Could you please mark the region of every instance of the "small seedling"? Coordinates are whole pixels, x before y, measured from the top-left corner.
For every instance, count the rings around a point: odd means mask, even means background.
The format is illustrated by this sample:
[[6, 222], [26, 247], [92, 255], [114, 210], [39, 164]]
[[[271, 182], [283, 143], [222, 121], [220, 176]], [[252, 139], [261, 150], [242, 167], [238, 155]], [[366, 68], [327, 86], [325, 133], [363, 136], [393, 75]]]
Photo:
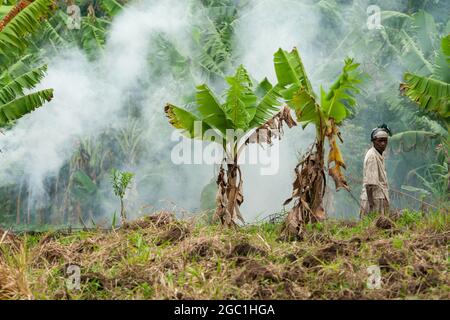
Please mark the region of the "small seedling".
[[113, 189], [116, 196], [119, 197], [120, 201], [121, 209], [121, 218], [123, 223], [126, 219], [126, 215], [124, 205], [124, 201], [123, 201], [125, 194], [126, 190], [132, 179], [134, 175], [133, 173], [120, 171], [114, 168], [113, 167], [111, 174], [113, 186]]

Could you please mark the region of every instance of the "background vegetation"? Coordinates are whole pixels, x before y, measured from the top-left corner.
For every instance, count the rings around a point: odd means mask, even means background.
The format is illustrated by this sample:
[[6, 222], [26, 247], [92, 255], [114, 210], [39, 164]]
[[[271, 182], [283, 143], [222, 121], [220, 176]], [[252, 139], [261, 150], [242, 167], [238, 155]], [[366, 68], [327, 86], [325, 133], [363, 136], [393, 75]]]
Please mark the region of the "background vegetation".
[[[353, 115], [343, 121], [341, 132], [344, 141], [352, 141], [343, 145], [341, 150], [347, 165], [346, 176], [354, 197], [343, 191], [336, 195], [328, 211], [336, 216], [355, 217], [361, 182], [362, 162], [371, 128], [381, 123], [388, 123], [395, 133], [387, 163], [393, 195], [393, 208], [428, 208], [436, 209], [448, 206], [449, 192], [448, 95], [449, 72], [448, 53], [450, 27], [448, 2], [438, 1], [379, 3], [382, 10], [382, 28], [376, 32], [366, 32], [368, 2], [364, 1], [337, 1], [304, 1], [292, 2], [294, 10], [312, 10], [318, 14], [322, 30], [313, 43], [313, 48], [305, 48], [306, 54], [314, 53], [325, 62], [310, 71], [314, 83], [328, 83], [338, 75], [342, 66], [341, 57], [350, 55], [361, 64], [360, 69], [368, 76], [357, 99], [357, 106], [348, 106]], [[130, 191], [129, 212], [138, 211], [137, 203], [133, 208], [133, 195], [163, 180], [166, 172], [177, 172], [178, 168], [155, 155], [148, 154], [145, 137], [149, 129], [142, 116], [147, 105], [138, 91], [130, 91], [125, 110], [121, 110], [124, 125], [120, 129], [110, 128], [97, 135], [80, 136], [70, 161], [66, 162], [55, 176], [49, 176], [45, 182], [46, 201], [39, 203], [27, 201], [34, 195], [26, 177], [0, 187], [0, 222], [6, 225], [21, 224], [32, 226], [50, 224], [92, 225], [105, 214], [101, 202], [113, 195], [112, 186], [104, 187], [112, 168], [121, 168], [130, 172], [143, 159], [153, 163], [153, 171], [135, 176]], [[104, 52], [112, 22], [132, 1], [110, 0], [77, 2], [81, 9], [82, 21], [81, 30], [69, 30], [66, 25], [65, 2], [59, 1], [34, 0], [0, 32], [1, 72], [0, 78], [2, 103], [21, 97], [27, 89], [35, 87], [45, 74], [45, 65], [52, 57], [71, 48], [79, 48], [91, 62], [99, 59]], [[154, 46], [147, 62], [152, 74], [147, 77], [170, 76], [183, 93], [198, 83], [198, 76], [207, 83], [219, 83], [218, 87], [223, 88], [222, 79], [240, 64], [240, 59], [245, 53], [236, 49], [239, 36], [236, 32], [242, 14], [248, 14], [255, 5], [252, 1], [212, 0], [191, 0], [188, 14], [195, 18], [190, 31], [192, 49], [189, 56], [164, 32], [154, 34]], [[39, 100], [28, 101], [20, 106], [16, 103], [16, 116], [3, 118], [0, 112], [0, 123], [7, 131], [13, 126], [15, 119], [51, 98], [50, 91], [42, 91]], [[210, 208], [215, 187], [212, 182], [198, 201], [198, 209]], [[0, 7], [0, 18], [4, 19], [15, 7], [23, 5], [24, 1], [3, 1]], [[409, 92], [414, 77], [422, 77], [428, 90]], [[441, 111], [427, 105], [421, 107], [419, 96], [434, 96]], [[194, 95], [185, 95], [183, 102], [193, 111]], [[152, 204], [160, 201], [160, 194], [154, 192], [145, 199]], [[18, 31], [22, 37], [13, 38], [6, 28]], [[14, 175], [20, 178], [21, 172], [18, 168]], [[0, 104], [4, 115], [6, 109]]]

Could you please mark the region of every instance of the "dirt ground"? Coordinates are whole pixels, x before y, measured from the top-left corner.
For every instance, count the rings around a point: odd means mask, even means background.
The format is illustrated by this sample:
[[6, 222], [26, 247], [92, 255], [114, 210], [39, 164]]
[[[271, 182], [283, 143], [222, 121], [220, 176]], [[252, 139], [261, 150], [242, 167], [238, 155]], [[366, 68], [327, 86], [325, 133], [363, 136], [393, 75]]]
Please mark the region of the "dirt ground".
[[[126, 224], [121, 229], [108, 231], [53, 232], [15, 235], [0, 229], [0, 299], [450, 299], [449, 252], [450, 226], [448, 216], [441, 214], [406, 213], [395, 220], [371, 217], [356, 223], [329, 221], [307, 226], [302, 241], [281, 241], [279, 232], [281, 225], [269, 223], [230, 229], [202, 224], [197, 220], [178, 221], [170, 212], [159, 212]], [[376, 266], [381, 272], [381, 287], [372, 289], [368, 286], [370, 266]], [[74, 279], [68, 266], [79, 268], [79, 288], [71, 286], [68, 279]]]

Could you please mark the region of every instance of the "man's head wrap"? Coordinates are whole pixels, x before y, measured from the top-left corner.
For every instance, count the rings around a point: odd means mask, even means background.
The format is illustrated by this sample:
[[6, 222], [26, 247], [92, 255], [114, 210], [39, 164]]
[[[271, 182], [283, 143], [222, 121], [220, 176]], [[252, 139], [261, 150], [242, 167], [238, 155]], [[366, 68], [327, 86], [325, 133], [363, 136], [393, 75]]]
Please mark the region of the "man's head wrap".
[[389, 128], [386, 124], [383, 124], [373, 129], [371, 133], [371, 141], [378, 138], [388, 138], [388, 136], [392, 136], [391, 130]]

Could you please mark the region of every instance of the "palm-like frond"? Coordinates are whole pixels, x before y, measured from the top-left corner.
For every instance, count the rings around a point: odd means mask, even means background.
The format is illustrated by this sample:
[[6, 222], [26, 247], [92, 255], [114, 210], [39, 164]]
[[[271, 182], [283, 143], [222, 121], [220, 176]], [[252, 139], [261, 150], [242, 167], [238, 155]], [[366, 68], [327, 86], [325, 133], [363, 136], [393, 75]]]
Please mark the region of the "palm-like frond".
[[98, 19], [92, 19], [89, 17], [82, 17], [82, 33], [81, 44], [83, 49], [91, 56], [103, 49], [106, 41], [106, 31], [99, 22]]
[[440, 49], [437, 54], [434, 66], [433, 78], [440, 80], [447, 83], [450, 83], [450, 34], [444, 37], [443, 37], [441, 41], [441, 45]]
[[207, 85], [205, 84], [197, 86], [196, 97], [196, 101], [197, 107], [200, 112], [202, 116], [204, 121], [224, 134], [225, 134], [226, 129], [230, 127], [230, 123], [226, 117], [224, 112], [218, 99]]
[[290, 52], [285, 51], [280, 48], [274, 55], [274, 64], [277, 77], [279, 85], [284, 87], [290, 85], [295, 85], [298, 87], [305, 87], [305, 89], [310, 95], [314, 96], [313, 90], [309, 80], [306, 74], [303, 64], [296, 48], [295, 48]]
[[[10, 80], [0, 87], [0, 102], [5, 103], [14, 99], [18, 96], [24, 94], [24, 90], [34, 88], [40, 81], [45, 75], [47, 69], [47, 65], [42, 66], [31, 70], [30, 71]], [[4, 82], [1, 80], [8, 80], [0, 78], [0, 85]]]
[[[447, 57], [447, 60], [450, 64], [450, 34], [449, 34], [442, 38], [441, 42], [441, 46], [442, 50]], [[450, 23], [449, 24], [450, 26]]]
[[26, 55], [17, 58], [16, 60], [11, 62], [0, 67], [1, 72], [0, 75], [0, 85], [5, 85], [11, 81], [15, 78], [29, 71], [29, 66], [37, 63], [35, 55]]
[[[304, 127], [309, 123], [319, 124], [319, 120], [324, 116], [327, 118], [333, 118], [335, 123], [339, 124], [351, 114], [350, 107], [355, 105], [354, 95], [359, 92], [357, 84], [361, 82], [361, 75], [357, 70], [359, 64], [354, 63], [352, 59], [346, 59], [345, 64], [340, 75], [330, 88], [327, 94], [321, 87], [321, 94], [320, 107], [312, 91], [311, 86], [304, 72], [303, 66], [296, 69], [292, 67], [293, 63], [288, 63], [287, 54], [277, 51], [275, 58], [275, 65], [279, 67], [277, 76], [288, 88], [282, 92], [289, 106], [295, 110], [297, 116], [297, 120], [302, 123]], [[298, 52], [294, 53], [298, 56]]]
[[329, 92], [325, 95], [321, 94], [321, 108], [327, 116], [333, 118], [336, 124], [340, 124], [344, 119], [348, 117], [351, 113], [348, 107], [354, 106], [357, 103], [353, 96], [360, 91], [357, 86], [361, 81], [361, 75], [357, 70], [359, 64], [353, 62], [353, 59], [346, 59], [341, 75], [337, 79], [330, 88]]
[[400, 85], [401, 92], [408, 97], [426, 111], [438, 114], [441, 118], [445, 119], [450, 117], [450, 84], [434, 79], [428, 77], [424, 77], [409, 73], [405, 73], [404, 78], [405, 82]]
[[231, 67], [231, 55], [225, 39], [221, 32], [217, 30], [215, 25], [207, 18], [207, 25], [201, 28], [194, 28], [194, 41], [196, 41], [200, 49], [200, 53], [195, 60], [206, 72], [214, 74], [220, 77], [224, 77], [224, 73]]
[[258, 85], [255, 91], [255, 94], [260, 98], [264, 97], [273, 87], [273, 86], [267, 78], [264, 78]]
[[24, 9], [32, 2], [28, 0], [18, 0], [13, 6], [9, 6], [9, 11], [5, 12], [0, 21], [0, 31], [2, 31], [5, 26], [13, 19]]
[[438, 33], [436, 24], [432, 15], [426, 11], [420, 10], [412, 15], [413, 23], [413, 27], [415, 35], [416, 40], [419, 46], [425, 57], [429, 57], [437, 46], [438, 41], [437, 37]]
[[[42, 39], [49, 41], [53, 48], [57, 50], [66, 46], [67, 46], [67, 40], [62, 37], [54, 26], [47, 20], [44, 20], [42, 24], [42, 30], [38, 33], [40, 34]], [[60, 17], [59, 14], [58, 16], [54, 16], [56, 17]]]
[[53, 89], [46, 89], [17, 98], [5, 104], [0, 104], [0, 127], [7, 125], [7, 124], [20, 118], [24, 115], [31, 112], [37, 108], [42, 106], [45, 102], [51, 100], [53, 96]]
[[[204, 122], [199, 118], [190, 112], [183, 109], [170, 104], [165, 105], [165, 113], [169, 120], [169, 122], [174, 128], [182, 130], [183, 134], [190, 138], [203, 139], [205, 130], [212, 129], [209, 125]], [[199, 129], [201, 125], [201, 130]]]
[[419, 150], [424, 152], [429, 150], [432, 141], [438, 138], [439, 134], [427, 131], [405, 131], [400, 133], [394, 134], [389, 140], [389, 148], [396, 153], [404, 152], [408, 152], [414, 150]]
[[[199, 132], [193, 133], [195, 120], [203, 123], [203, 132], [208, 129], [213, 129], [221, 134], [226, 140], [226, 129], [240, 130], [247, 132], [266, 124], [272, 119], [271, 123], [268, 127], [269, 131], [274, 128], [272, 122], [276, 122], [272, 117], [276, 117], [275, 113], [280, 111], [282, 102], [281, 87], [277, 85], [273, 87], [267, 79], [263, 80], [255, 91], [253, 84], [249, 75], [243, 66], [239, 66], [234, 76], [226, 77], [229, 87], [225, 92], [225, 102], [221, 103], [208, 86], [204, 84], [197, 86], [196, 97], [196, 106], [200, 115], [198, 116], [188, 111], [169, 104], [165, 107], [166, 114], [170, 122], [175, 128], [188, 131], [186, 135], [192, 138], [201, 138]], [[287, 113], [278, 114], [278, 125], [281, 126], [281, 121], [285, 121], [290, 126], [292, 126]], [[238, 140], [232, 142], [238, 142]]]
[[321, 115], [321, 111], [320, 107], [313, 96], [307, 91], [305, 87], [301, 87], [293, 93], [292, 98], [288, 100], [288, 104], [291, 108], [295, 110], [296, 116], [298, 121], [302, 124], [304, 129], [309, 123], [319, 124]]
[[411, 72], [423, 75], [430, 75], [433, 70], [432, 65], [426, 58], [422, 51], [415, 42], [411, 36], [407, 34], [405, 30], [401, 30], [400, 35], [401, 46], [400, 51], [400, 61], [403, 66], [410, 72]]
[[51, 0], [36, 0], [17, 14], [3, 29], [0, 33], [0, 54], [10, 58], [24, 50], [28, 44], [25, 37], [39, 28], [40, 24], [40, 19], [42, 18], [50, 12], [53, 1]]
[[229, 89], [227, 91], [226, 102], [223, 109], [227, 117], [233, 124], [236, 129], [241, 129], [246, 130], [249, 126], [250, 121], [252, 120], [256, 112], [257, 97], [252, 90], [252, 82], [245, 68], [242, 65], [237, 68], [236, 74], [232, 77], [227, 77], [226, 80], [229, 85]]
[[123, 5], [117, 1], [115, 0], [102, 0], [100, 3], [100, 5], [105, 12], [106, 12], [108, 16], [113, 17], [119, 13], [123, 8]]
[[197, 22], [193, 29], [193, 39], [201, 50], [195, 60], [205, 72], [209, 76], [217, 76], [221, 78], [231, 69], [233, 63], [231, 54], [232, 48], [233, 24], [236, 20], [238, 16], [238, 4], [233, 1], [225, 1], [217, 3], [193, 2], [191, 5], [192, 13], [196, 18]]
[[[278, 111], [282, 105], [282, 97], [281, 92], [282, 88], [278, 85], [276, 85], [268, 90], [259, 102], [256, 107], [256, 111], [252, 120], [249, 125], [250, 128], [258, 127], [262, 125]], [[265, 88], [268, 89], [268, 87]]]

